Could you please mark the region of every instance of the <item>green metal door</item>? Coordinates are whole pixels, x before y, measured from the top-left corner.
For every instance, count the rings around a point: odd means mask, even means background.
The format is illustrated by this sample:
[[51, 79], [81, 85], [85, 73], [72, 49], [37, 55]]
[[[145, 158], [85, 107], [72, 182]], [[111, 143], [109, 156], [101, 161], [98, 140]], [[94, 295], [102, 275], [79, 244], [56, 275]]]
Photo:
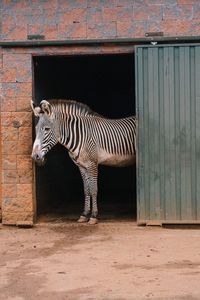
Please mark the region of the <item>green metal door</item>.
[[138, 223], [152, 224], [163, 223], [200, 223], [200, 45], [166, 45], [164, 46], [140, 46], [136, 47], [136, 90], [138, 125], [138, 146], [137, 171]]

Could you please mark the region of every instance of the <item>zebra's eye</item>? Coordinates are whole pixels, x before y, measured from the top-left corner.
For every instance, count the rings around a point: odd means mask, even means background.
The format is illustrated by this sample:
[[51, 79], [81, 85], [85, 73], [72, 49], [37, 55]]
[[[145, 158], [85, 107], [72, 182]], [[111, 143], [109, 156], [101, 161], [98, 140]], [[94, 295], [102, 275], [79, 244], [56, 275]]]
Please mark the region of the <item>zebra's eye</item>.
[[51, 129], [48, 127], [44, 127], [44, 131], [47, 132]]

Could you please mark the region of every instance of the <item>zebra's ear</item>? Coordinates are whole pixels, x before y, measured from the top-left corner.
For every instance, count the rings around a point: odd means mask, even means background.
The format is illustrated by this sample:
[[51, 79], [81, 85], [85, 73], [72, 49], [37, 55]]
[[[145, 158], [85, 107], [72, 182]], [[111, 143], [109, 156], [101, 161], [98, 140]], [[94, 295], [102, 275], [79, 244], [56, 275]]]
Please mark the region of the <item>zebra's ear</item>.
[[31, 101], [31, 107], [35, 116], [38, 117], [40, 116], [41, 112], [42, 112], [40, 107], [37, 106], [36, 108], [36, 106], [32, 100]]
[[48, 101], [44, 100], [43, 99], [40, 103], [41, 110], [45, 113], [50, 116], [51, 114], [51, 105]]

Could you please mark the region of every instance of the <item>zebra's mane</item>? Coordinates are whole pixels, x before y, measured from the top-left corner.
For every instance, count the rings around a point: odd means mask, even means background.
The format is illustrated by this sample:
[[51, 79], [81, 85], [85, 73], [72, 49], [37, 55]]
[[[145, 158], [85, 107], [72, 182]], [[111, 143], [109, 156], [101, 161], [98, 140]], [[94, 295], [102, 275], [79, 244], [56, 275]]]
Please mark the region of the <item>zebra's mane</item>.
[[72, 111], [77, 114], [81, 114], [88, 115], [86, 114], [95, 115], [100, 115], [92, 110], [89, 106], [83, 103], [73, 100], [56, 99], [52, 99], [49, 101], [52, 106], [58, 107], [60, 106], [65, 108], [70, 111], [70, 110], [74, 110]]

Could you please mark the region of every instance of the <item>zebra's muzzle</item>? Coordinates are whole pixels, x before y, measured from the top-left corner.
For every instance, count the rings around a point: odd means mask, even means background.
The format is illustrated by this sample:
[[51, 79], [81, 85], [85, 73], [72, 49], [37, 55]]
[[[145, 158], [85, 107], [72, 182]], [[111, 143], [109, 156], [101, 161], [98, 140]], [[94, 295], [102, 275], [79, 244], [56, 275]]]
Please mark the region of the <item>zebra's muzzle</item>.
[[35, 161], [38, 166], [42, 166], [45, 165], [46, 162], [46, 158], [45, 157], [41, 157], [37, 154], [32, 154], [32, 157], [34, 161]]

